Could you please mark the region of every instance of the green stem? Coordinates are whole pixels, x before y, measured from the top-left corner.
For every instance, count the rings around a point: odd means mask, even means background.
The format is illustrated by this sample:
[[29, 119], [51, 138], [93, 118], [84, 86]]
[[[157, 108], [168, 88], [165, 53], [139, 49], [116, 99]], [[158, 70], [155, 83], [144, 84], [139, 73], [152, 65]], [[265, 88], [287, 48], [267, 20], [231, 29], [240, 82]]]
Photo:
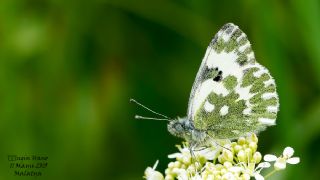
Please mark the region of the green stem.
[[274, 170], [272, 171], [265, 176], [265, 180], [266, 179], [270, 176], [274, 174], [276, 171], [277, 170]]

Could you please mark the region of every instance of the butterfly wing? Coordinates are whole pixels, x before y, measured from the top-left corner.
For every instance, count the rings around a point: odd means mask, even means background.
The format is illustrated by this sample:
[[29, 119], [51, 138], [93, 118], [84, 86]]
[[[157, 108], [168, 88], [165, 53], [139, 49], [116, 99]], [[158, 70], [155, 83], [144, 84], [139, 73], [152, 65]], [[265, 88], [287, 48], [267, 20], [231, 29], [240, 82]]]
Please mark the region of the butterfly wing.
[[266, 128], [266, 126], [274, 125], [279, 105], [275, 82], [266, 68], [256, 62], [250, 43], [244, 33], [235, 24], [229, 23], [222, 27], [211, 42], [207, 49], [191, 91], [188, 108], [188, 118], [193, 124], [196, 129], [207, 131], [212, 137], [222, 139], [226, 138], [231, 139], [244, 135], [249, 132], [258, 132]]

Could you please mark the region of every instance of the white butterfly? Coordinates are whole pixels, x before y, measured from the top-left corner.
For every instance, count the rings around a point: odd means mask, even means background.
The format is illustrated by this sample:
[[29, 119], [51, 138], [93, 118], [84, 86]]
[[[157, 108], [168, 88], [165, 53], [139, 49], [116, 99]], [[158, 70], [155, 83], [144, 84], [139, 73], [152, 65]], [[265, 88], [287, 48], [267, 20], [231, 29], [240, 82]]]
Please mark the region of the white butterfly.
[[[277, 95], [275, 82], [265, 67], [256, 62], [254, 54], [246, 35], [235, 24], [229, 23], [223, 26], [215, 36], [209, 45], [207, 49], [198, 72], [190, 94], [187, 117], [170, 120], [168, 127], [169, 132], [174, 135], [183, 138], [193, 146], [205, 145], [215, 139], [234, 139], [252, 132], [256, 133], [271, 125], [275, 125], [276, 116], [279, 108], [278, 93]], [[139, 116], [136, 118], [144, 118]]]

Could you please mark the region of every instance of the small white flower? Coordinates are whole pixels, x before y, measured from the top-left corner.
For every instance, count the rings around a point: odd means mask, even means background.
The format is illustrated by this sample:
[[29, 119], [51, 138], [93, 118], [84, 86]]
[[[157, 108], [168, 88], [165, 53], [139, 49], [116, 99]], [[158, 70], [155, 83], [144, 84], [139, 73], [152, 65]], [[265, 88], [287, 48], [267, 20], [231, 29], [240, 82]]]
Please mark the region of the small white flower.
[[165, 177], [159, 172], [155, 170], [158, 163], [158, 160], [155, 164], [153, 168], [149, 167], [145, 170], [145, 174], [144, 178], [148, 180], [162, 180], [166, 179], [188, 180], [217, 179], [237, 179], [250, 180], [250, 178], [257, 180], [264, 180], [265, 177], [261, 174], [261, 170], [271, 167], [270, 162], [274, 162], [274, 167], [275, 169], [265, 176], [267, 177], [278, 171], [286, 168], [286, 163], [292, 164], [296, 164], [300, 162], [300, 157], [292, 157], [295, 151], [290, 147], [286, 147], [280, 157], [270, 154], [265, 155], [263, 159], [268, 162], [261, 162], [262, 157], [261, 153], [257, 151], [257, 138], [255, 135], [250, 138], [239, 138], [237, 142], [224, 142], [226, 143], [218, 142], [214, 142], [220, 146], [198, 147], [191, 151], [187, 143], [185, 143], [181, 146], [177, 146], [179, 150], [178, 152], [167, 156], [175, 161], [169, 163], [168, 167], [165, 171]]
[[192, 180], [202, 180], [201, 176], [197, 173], [197, 174], [192, 177]]
[[264, 180], [264, 177], [260, 174], [261, 170], [265, 168], [269, 168], [271, 166], [270, 163], [266, 162], [262, 162], [261, 164], [260, 162], [256, 168], [254, 168], [254, 164], [252, 163], [241, 163], [242, 170], [243, 174], [247, 174], [253, 177], [257, 180]]
[[264, 178], [261, 174], [257, 173], [254, 174], [255, 180], [264, 180]]
[[235, 180], [236, 178], [233, 173], [229, 172], [225, 173], [222, 177], [222, 179], [231, 180]]
[[260, 174], [261, 170], [265, 168], [269, 168], [271, 166], [270, 163], [266, 162], [261, 162], [263, 163], [259, 163], [258, 165], [255, 169], [253, 173], [253, 177], [254, 176], [256, 180], [264, 180], [264, 177]]
[[269, 168], [271, 166], [269, 162], [261, 162], [263, 163], [259, 163], [256, 169], [261, 168], [261, 169], [265, 168]]
[[286, 168], [286, 163], [291, 164], [298, 164], [300, 162], [300, 158], [298, 157], [292, 157], [294, 153], [294, 149], [290, 147], [286, 147], [283, 152], [281, 156], [279, 157], [274, 156], [276, 155], [269, 154], [265, 155], [264, 158], [265, 161], [271, 162], [275, 161], [274, 166], [275, 169], [278, 170], [282, 170]]
[[[193, 150], [194, 155], [197, 157], [203, 157], [207, 160], [212, 160], [216, 158], [219, 154], [221, 150], [221, 148], [211, 149], [213, 148], [205, 148], [199, 147], [200, 150]], [[183, 159], [183, 158], [187, 159], [191, 159], [190, 149], [187, 147], [183, 147], [182, 149], [179, 145], [178, 148], [180, 152], [179, 153], [175, 153], [168, 155], [168, 158], [172, 159], [176, 158], [177, 159]]]
[[159, 172], [155, 170], [157, 166], [159, 161], [157, 160], [153, 167], [154, 168], [148, 167], [147, 168], [145, 171], [145, 178], [148, 180], [164, 180], [164, 179], [163, 175]]
[[271, 166], [270, 163], [266, 162], [261, 162], [263, 163], [259, 163], [258, 165], [255, 169], [253, 173], [253, 177], [254, 176], [256, 180], [264, 180], [264, 177], [260, 174], [261, 170], [265, 168], [269, 168]]
[[178, 175], [177, 179], [180, 180], [187, 180], [189, 176], [188, 177], [188, 172], [184, 169], [178, 169], [176, 173], [178, 174]]
[[231, 166], [233, 167], [228, 168], [229, 171], [233, 173], [239, 173], [244, 169], [241, 167], [235, 166]]
[[199, 173], [194, 174], [196, 175], [191, 175], [189, 171], [184, 169], [177, 169], [176, 172], [177, 176], [178, 174], [177, 179], [180, 180], [202, 180], [201, 175], [200, 177]]

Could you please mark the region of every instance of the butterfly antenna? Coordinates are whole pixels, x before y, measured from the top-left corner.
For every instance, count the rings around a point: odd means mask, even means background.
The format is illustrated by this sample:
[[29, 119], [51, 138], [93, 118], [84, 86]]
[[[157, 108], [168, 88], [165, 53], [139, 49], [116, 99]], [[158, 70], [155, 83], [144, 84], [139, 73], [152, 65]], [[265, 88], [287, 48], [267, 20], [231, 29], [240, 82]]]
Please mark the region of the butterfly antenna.
[[159, 118], [147, 117], [136, 115], [135, 114], [135, 119], [140, 119], [153, 120], [166, 121], [171, 121], [169, 119]]
[[[130, 102], [132, 102], [136, 104], [149, 111], [155, 114], [163, 117], [167, 119], [168, 121], [170, 118], [162, 114], [156, 112], [145, 106], [133, 99], [130, 99]], [[150, 117], [147, 117], [143, 119], [147, 119]], [[135, 118], [138, 119], [142, 119], [140, 118]], [[141, 117], [143, 116], [139, 116], [137, 117]], [[157, 119], [159, 118], [155, 118], [153, 119]]]

